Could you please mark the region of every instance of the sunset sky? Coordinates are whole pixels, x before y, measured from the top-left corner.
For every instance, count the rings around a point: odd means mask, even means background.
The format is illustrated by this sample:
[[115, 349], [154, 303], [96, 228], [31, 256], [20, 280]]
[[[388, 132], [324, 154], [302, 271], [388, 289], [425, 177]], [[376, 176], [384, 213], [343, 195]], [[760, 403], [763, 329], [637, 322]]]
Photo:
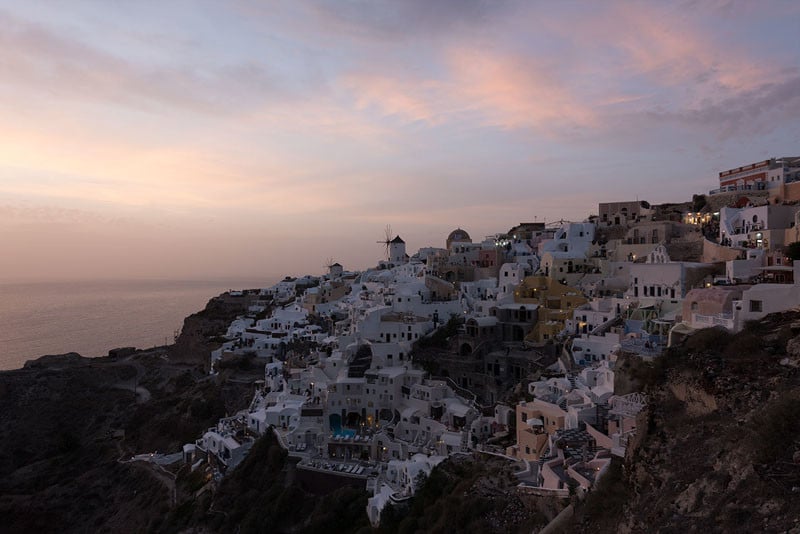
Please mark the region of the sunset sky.
[[800, 2], [711, 1], [707, 2], [359, 1], [73, 1], [0, 2], [0, 279], [269, 277], [320, 273], [331, 256], [349, 269], [363, 269], [379, 261], [384, 227], [389, 223], [413, 251], [423, 246], [443, 246], [448, 232], [460, 225], [477, 240], [523, 221], [581, 220], [597, 210], [597, 202], [642, 199], [655, 203], [687, 200], [716, 186], [718, 171], [774, 156], [800, 156]]

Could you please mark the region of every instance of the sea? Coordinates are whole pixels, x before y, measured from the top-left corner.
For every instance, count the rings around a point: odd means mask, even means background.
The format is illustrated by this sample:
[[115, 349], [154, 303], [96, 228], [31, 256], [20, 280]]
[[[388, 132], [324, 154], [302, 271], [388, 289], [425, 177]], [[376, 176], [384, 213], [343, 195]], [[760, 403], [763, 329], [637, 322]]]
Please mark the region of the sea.
[[117, 280], [21, 283], [0, 283], [0, 370], [21, 368], [26, 361], [43, 355], [76, 352], [87, 357], [106, 356], [110, 349], [129, 346], [147, 348], [173, 343], [182, 326], [185, 317], [204, 308], [209, 299], [231, 289], [268, 287], [278, 280], [256, 280], [237, 279], [210, 281], [150, 280]]

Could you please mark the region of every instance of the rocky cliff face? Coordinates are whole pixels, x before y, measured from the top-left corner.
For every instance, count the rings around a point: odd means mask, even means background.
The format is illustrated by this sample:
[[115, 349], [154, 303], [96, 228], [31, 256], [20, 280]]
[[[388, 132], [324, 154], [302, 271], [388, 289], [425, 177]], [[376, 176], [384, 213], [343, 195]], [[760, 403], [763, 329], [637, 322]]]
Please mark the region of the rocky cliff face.
[[228, 385], [223, 377], [211, 380], [203, 370], [216, 336], [222, 335], [235, 315], [246, 310], [247, 300], [222, 297], [212, 298], [205, 310], [186, 319], [184, 333], [175, 346], [147, 351], [122, 351], [120, 357], [84, 358], [77, 354], [47, 356], [27, 363], [24, 369], [0, 372], [0, 518], [0, 532], [142, 532], [156, 530], [172, 508], [169, 487], [141, 463], [126, 463], [132, 454], [157, 451], [172, 452], [196, 438], [203, 429], [216, 423], [219, 417], [241, 408], [242, 388], [253, 391], [247, 383]]
[[256, 296], [247, 294], [239, 296], [232, 296], [228, 294], [223, 294], [209, 300], [204, 310], [191, 315], [185, 319], [181, 332], [174, 345], [170, 347], [170, 358], [174, 361], [194, 363], [203, 366], [207, 371], [211, 352], [220, 346], [220, 336], [225, 333], [231, 322], [239, 315], [245, 314], [252, 303], [256, 301]]
[[[771, 315], [734, 336], [719, 330], [702, 331], [689, 338], [684, 346], [671, 350], [664, 358], [652, 364], [630, 365], [628, 371], [643, 385], [649, 396], [649, 407], [641, 427], [639, 446], [630, 449], [624, 466], [611, 481], [580, 505], [572, 530], [586, 532], [800, 532], [800, 348], [800, 312]], [[605, 501], [609, 506], [597, 506]]]
[[[86, 359], [74, 354], [43, 358], [19, 370], [0, 374], [0, 532], [109, 532], [160, 531], [228, 532], [234, 530], [303, 532], [339, 530], [369, 532], [363, 513], [366, 494], [350, 491], [318, 500], [297, 484], [283, 452], [267, 438], [214, 497], [192, 493], [204, 482], [178, 477], [176, 507], [168, 483], [141, 465], [124, 462], [134, 453], [174, 450], [226, 412], [236, 411], [241, 391], [232, 391], [223, 376], [210, 380], [202, 368], [217, 337], [246, 301], [213, 301], [205, 311], [187, 319], [183, 335], [174, 347], [111, 358]], [[644, 390], [649, 396], [649, 409], [641, 415], [640, 433], [625, 462], [615, 463], [598, 488], [579, 504], [566, 532], [800, 532], [800, 311], [768, 317], [734, 336], [718, 330], [701, 331], [654, 363], [620, 362], [620, 384], [627, 390]], [[538, 529], [552, 518], [560, 505], [516, 496], [512, 477], [501, 476], [497, 467], [479, 462], [468, 469], [457, 461], [438, 474], [422, 497], [386, 531], [509, 531]]]

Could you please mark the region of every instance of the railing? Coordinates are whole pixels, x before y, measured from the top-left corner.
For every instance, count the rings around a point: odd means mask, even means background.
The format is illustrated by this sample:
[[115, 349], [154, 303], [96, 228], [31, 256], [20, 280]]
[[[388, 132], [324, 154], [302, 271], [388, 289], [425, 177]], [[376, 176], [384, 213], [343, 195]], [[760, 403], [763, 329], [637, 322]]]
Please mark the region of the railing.
[[633, 352], [643, 356], [658, 356], [662, 351], [666, 344], [650, 339], [627, 339], [622, 341], [621, 346], [622, 350], [628, 352]]
[[458, 385], [451, 377], [432, 377], [432, 379], [445, 381], [454, 391], [456, 393], [466, 400], [472, 408], [476, 410], [478, 414], [483, 414], [484, 410], [490, 408], [490, 406], [485, 406], [477, 402], [477, 395], [471, 391]]
[[614, 326], [622, 323], [623, 317], [621, 313], [620, 314], [616, 314], [611, 318], [593, 329], [589, 333], [589, 335], [602, 335], [608, 331]]
[[692, 323], [703, 327], [722, 326], [730, 330], [734, 330], [734, 322], [732, 314], [728, 313], [724, 314], [710, 315], [696, 314], [692, 314]]
[[709, 191], [709, 194], [712, 195], [729, 192], [746, 191], [762, 191], [775, 188], [780, 186], [780, 183], [770, 182], [750, 182], [752, 183], [741, 185], [731, 185], [725, 186], [715, 189]]

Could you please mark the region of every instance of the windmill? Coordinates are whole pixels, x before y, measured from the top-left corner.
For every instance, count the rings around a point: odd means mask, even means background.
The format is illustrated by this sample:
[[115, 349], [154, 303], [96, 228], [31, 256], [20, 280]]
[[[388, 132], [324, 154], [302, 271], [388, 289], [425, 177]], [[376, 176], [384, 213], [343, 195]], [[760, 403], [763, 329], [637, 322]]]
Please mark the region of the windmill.
[[323, 266], [323, 272], [327, 274], [329, 274], [331, 268], [335, 262], [334, 258], [329, 256], [325, 261], [325, 263]]
[[385, 234], [385, 239], [382, 241], [377, 241], [376, 243], [385, 245], [385, 254], [387, 259], [389, 259], [390, 253], [390, 246], [392, 239], [392, 232], [391, 225], [387, 224], [384, 230]]

